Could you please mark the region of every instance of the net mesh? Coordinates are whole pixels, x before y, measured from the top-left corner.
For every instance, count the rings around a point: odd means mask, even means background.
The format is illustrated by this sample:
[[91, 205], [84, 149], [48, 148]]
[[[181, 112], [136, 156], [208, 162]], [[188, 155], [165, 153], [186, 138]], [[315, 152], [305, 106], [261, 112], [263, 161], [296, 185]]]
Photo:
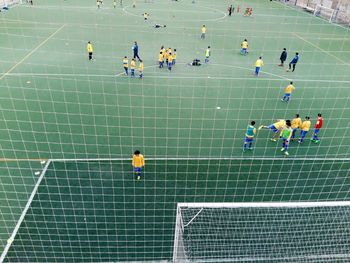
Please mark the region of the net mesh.
[[[350, 34], [347, 28], [314, 16], [298, 6], [303, 1], [266, 1], [256, 0], [234, 1], [231, 17], [227, 10], [232, 1], [188, 0], [175, 1], [105, 0], [98, 7], [95, 1], [66, 1], [34, 0], [32, 5], [25, 1], [0, 12], [0, 249], [3, 253], [0, 262], [83, 262], [172, 260], [177, 202], [256, 202], [348, 200], [350, 162], [349, 89]], [[261, 125], [269, 126], [279, 119], [291, 119], [297, 114], [311, 117], [311, 128], [302, 144], [298, 144], [299, 132], [289, 146], [287, 158], [281, 150], [283, 141], [271, 142], [272, 132], [265, 129], [258, 131], [251, 149], [243, 153], [243, 143], [248, 123], [254, 120], [257, 128]], [[132, 47], [136, 40], [139, 46], [139, 54], [145, 64], [143, 79], [123, 75], [122, 58], [133, 56]], [[177, 60], [171, 71], [158, 68], [159, 49], [163, 45], [177, 50]], [[140, 150], [147, 160], [140, 181], [136, 181], [131, 164], [131, 156], [135, 150]], [[318, 112], [322, 114], [325, 122], [319, 133], [320, 143], [311, 142]], [[291, 80], [297, 88], [288, 103], [281, 101]], [[348, 19], [348, 8], [340, 0], [337, 18]], [[297, 51], [300, 59], [294, 72], [285, 71]], [[261, 55], [264, 62], [259, 77], [254, 76], [255, 62]], [[89, 61], [86, 46], [89, 40], [94, 45], [93, 61]], [[282, 68], [278, 66], [282, 49], [287, 48], [288, 56]], [[241, 43], [247, 37], [249, 54], [241, 56]], [[212, 49], [208, 64], [204, 64], [205, 52], [209, 45]], [[198, 67], [188, 66], [196, 58], [203, 63]], [[204, 23], [207, 29], [205, 38], [201, 40], [201, 28]], [[245, 10], [252, 8], [251, 16], [244, 16]], [[146, 22], [143, 16], [145, 12], [150, 13]], [[155, 23], [166, 27], [155, 28]]]
[[175, 258], [173, 262], [286, 262], [346, 262], [350, 259], [349, 248], [349, 206], [319, 207], [292, 207], [294, 203], [289, 203], [290, 207], [248, 207], [232, 207], [217, 208], [208, 206], [201, 207], [179, 206], [182, 225], [182, 230], [179, 239], [182, 239], [183, 247], [177, 248], [183, 252], [184, 257]]

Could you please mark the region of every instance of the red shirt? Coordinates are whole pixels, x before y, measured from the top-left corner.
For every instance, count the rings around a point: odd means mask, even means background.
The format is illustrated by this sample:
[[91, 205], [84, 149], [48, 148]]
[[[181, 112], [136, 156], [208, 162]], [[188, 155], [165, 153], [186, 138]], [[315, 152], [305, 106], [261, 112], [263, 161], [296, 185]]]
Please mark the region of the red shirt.
[[318, 117], [317, 120], [316, 124], [315, 124], [314, 128], [318, 129], [322, 128], [323, 122], [323, 121], [322, 117]]

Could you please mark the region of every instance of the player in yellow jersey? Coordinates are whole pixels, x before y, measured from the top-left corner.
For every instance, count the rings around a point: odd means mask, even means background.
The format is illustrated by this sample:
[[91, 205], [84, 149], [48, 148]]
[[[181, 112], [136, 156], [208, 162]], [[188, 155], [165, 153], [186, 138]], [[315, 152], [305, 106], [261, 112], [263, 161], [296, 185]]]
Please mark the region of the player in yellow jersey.
[[130, 70], [131, 74], [131, 77], [135, 77], [135, 73], [136, 65], [135, 59], [133, 58], [130, 63], [130, 67], [131, 71]]
[[125, 74], [127, 77], [128, 73], [128, 59], [126, 55], [123, 59], [123, 67], [125, 71]]
[[261, 55], [259, 58], [255, 63], [255, 75], [258, 76], [261, 68], [264, 64]]
[[93, 58], [93, 46], [91, 42], [92, 41], [88, 41], [87, 48], [88, 55], [89, 61], [95, 60]]
[[279, 119], [278, 121], [268, 126], [261, 125], [258, 129], [258, 130], [265, 129], [271, 129], [274, 133], [274, 135], [272, 139], [270, 140], [276, 142], [276, 138], [279, 131], [283, 129], [286, 125], [286, 121], [282, 119]]
[[173, 65], [175, 65], [176, 64], [177, 52], [175, 48], [174, 51], [172, 55], [173, 61]]
[[205, 63], [208, 63], [209, 61], [209, 60], [211, 53], [210, 47], [209, 45], [205, 52]]
[[241, 54], [243, 55], [247, 55], [248, 51], [248, 43], [247, 39], [244, 39], [244, 40], [241, 45]]
[[285, 92], [284, 96], [281, 100], [281, 101], [288, 102], [290, 100], [291, 94], [295, 89], [295, 88], [292, 81], [291, 81], [289, 85], [285, 88]]
[[142, 79], [143, 77], [143, 75], [144, 65], [142, 60], [140, 60], [140, 63], [138, 68], [139, 70], [139, 78]]
[[206, 31], [206, 27], [204, 24], [201, 29], [201, 39], [205, 39]]
[[163, 68], [164, 60], [164, 56], [162, 52], [160, 52], [159, 57], [159, 68]]
[[132, 164], [135, 175], [137, 180], [139, 180], [141, 179], [141, 175], [142, 169], [145, 165], [145, 162], [144, 157], [140, 152], [139, 150], [136, 150], [134, 153], [132, 160]]
[[301, 126], [300, 129], [301, 129], [300, 134], [299, 144], [301, 144], [303, 141], [306, 135], [310, 129], [311, 124], [310, 117], [308, 116], [306, 116], [304, 121], [303, 121]]
[[173, 63], [173, 58], [172, 53], [169, 53], [168, 58], [168, 67], [169, 71], [171, 71]]
[[300, 117], [299, 118], [299, 114], [296, 114], [291, 123], [291, 127], [293, 131], [292, 133], [291, 140], [292, 141], [294, 140], [296, 132], [301, 126], [302, 125], [302, 121]]

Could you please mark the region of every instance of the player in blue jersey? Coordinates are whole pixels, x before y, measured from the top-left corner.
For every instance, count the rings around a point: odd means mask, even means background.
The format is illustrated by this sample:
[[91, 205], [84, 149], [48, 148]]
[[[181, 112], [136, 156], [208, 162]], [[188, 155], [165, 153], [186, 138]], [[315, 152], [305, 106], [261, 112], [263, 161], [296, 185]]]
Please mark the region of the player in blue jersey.
[[289, 69], [285, 70], [288, 72], [290, 71], [293, 66], [292, 72], [294, 72], [296, 65], [298, 62], [299, 58], [299, 54], [298, 51], [292, 60], [289, 64]]
[[255, 125], [255, 121], [252, 121], [250, 125], [248, 125], [245, 136], [244, 144], [243, 148], [243, 152], [245, 152], [247, 148], [247, 144], [249, 143], [249, 150], [252, 150], [252, 144], [254, 137], [256, 133], [256, 128], [253, 126]]

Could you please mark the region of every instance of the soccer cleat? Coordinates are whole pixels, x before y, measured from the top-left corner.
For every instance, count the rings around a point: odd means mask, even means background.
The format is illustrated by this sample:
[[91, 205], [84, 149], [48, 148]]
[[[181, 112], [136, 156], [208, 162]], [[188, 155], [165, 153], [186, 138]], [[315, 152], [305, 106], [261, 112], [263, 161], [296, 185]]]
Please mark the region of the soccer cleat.
[[320, 143], [320, 140], [316, 140], [314, 141], [316, 144]]
[[284, 99], [282, 99], [280, 100], [284, 102]]
[[277, 142], [277, 140], [273, 138], [269, 139], [274, 142]]
[[137, 180], [140, 180], [142, 178], [139, 176], [137, 176]]
[[303, 142], [300, 140], [297, 142], [300, 144]]
[[251, 147], [249, 148], [247, 149], [249, 150], [253, 150], [253, 148]]
[[315, 142], [316, 140], [315, 139], [311, 139], [311, 142]]
[[289, 156], [289, 154], [286, 150], [285, 155], [288, 156]]
[[282, 153], [285, 149], [286, 148], [281, 148], [280, 152], [281, 151]]
[[260, 126], [259, 126], [258, 130], [260, 130], [265, 126], [262, 125]]
[[286, 72], [289, 72], [291, 70], [287, 69]]

